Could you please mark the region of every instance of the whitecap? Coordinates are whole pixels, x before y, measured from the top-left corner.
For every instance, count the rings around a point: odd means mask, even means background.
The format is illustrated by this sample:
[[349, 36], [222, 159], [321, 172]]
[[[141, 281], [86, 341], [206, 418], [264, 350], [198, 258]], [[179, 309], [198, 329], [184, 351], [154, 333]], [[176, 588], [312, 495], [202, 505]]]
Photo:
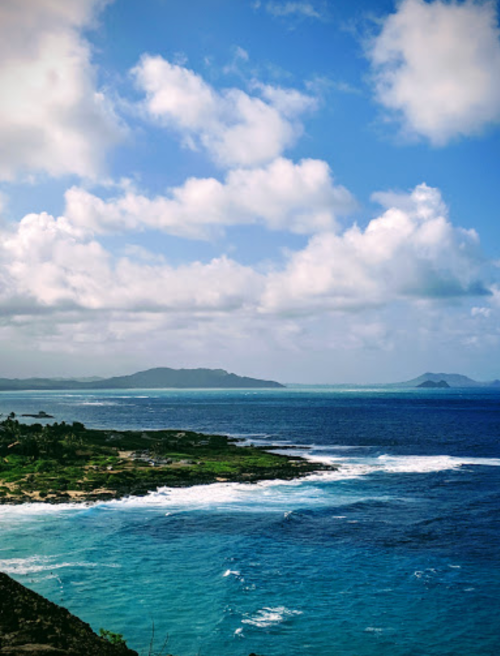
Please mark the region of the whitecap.
[[74, 405], [83, 406], [115, 406], [120, 405], [116, 402], [112, 401], [82, 401], [74, 404]]
[[119, 568], [120, 564], [108, 564], [82, 561], [70, 562], [63, 561], [57, 562], [48, 557], [33, 556], [26, 558], [22, 558], [0, 559], [0, 570], [8, 574], [19, 575], [25, 575], [35, 573], [48, 572], [52, 572], [56, 570], [67, 568], [95, 568], [100, 567], [115, 568]]
[[277, 625], [294, 616], [301, 615], [301, 611], [287, 609], [286, 607], [282, 606], [276, 607], [265, 607], [259, 610], [251, 616], [247, 615], [242, 619], [242, 623], [260, 628], [266, 628]]
[[86, 511], [90, 508], [97, 505], [97, 502], [79, 502], [54, 504], [41, 502], [30, 502], [17, 505], [0, 505], [0, 521], [4, 519], [9, 521], [15, 518], [20, 519], [23, 517], [42, 517], [50, 515], [62, 514], [66, 512], [82, 511]]
[[314, 454], [304, 454], [303, 457], [311, 462], [315, 462], [330, 465], [340, 465], [339, 469], [334, 472], [319, 472], [313, 476], [320, 475], [324, 478], [335, 480], [343, 478], [357, 478], [377, 471], [387, 473], [430, 473], [448, 470], [456, 470], [463, 466], [500, 466], [500, 458], [460, 457], [446, 455], [426, 456], [411, 455], [407, 456], [381, 455], [377, 457], [350, 458], [335, 456], [321, 456]]

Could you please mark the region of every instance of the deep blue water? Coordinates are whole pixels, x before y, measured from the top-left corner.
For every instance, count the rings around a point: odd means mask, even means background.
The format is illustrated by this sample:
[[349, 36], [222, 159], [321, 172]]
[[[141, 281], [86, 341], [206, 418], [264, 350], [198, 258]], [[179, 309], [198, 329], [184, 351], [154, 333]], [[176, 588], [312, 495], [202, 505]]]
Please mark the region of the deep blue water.
[[162, 489], [146, 498], [83, 507], [34, 505], [0, 508], [0, 569], [69, 609], [97, 628], [102, 627], [125, 634], [130, 646], [147, 653], [153, 621], [157, 649], [168, 635], [168, 651], [180, 656], [247, 656], [252, 651], [263, 656], [497, 656], [500, 652], [500, 392], [492, 390], [359, 390], [346, 388], [261, 391], [157, 391], [78, 393], [0, 393], [0, 412], [32, 412], [43, 409], [59, 420], [84, 422], [88, 426], [122, 428], [186, 428], [244, 436], [255, 442], [300, 446], [306, 457], [340, 462], [340, 471], [291, 482], [274, 482], [255, 485], [224, 484], [179, 490]]

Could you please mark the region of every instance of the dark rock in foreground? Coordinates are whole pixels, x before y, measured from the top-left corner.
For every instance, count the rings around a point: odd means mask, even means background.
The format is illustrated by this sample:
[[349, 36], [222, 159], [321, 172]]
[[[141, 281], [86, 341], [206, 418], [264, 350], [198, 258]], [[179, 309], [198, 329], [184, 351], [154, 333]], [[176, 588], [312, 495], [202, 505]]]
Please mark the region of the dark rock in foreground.
[[123, 645], [116, 645], [96, 635], [88, 624], [77, 618], [67, 610], [49, 601], [43, 597], [19, 584], [4, 573], [0, 573], [0, 654], [7, 656], [24, 656], [29, 653], [41, 656], [138, 656], [137, 652], [130, 649]]

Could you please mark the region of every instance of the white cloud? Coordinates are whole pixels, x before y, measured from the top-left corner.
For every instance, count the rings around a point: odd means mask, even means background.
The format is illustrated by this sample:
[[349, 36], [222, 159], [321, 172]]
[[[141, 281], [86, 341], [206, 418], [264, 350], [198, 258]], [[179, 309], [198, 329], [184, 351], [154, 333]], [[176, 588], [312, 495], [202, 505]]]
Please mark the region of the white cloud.
[[[245, 64], [249, 62], [250, 58], [249, 53], [245, 49], [240, 46], [236, 46], [234, 49], [233, 56], [232, 60], [224, 66], [222, 70], [224, 74], [229, 75], [233, 74], [243, 76], [242, 72], [240, 69], [241, 64]], [[211, 66], [211, 59], [207, 57], [205, 63], [209, 66]]]
[[92, 310], [106, 312], [119, 310], [132, 313], [155, 312], [187, 312], [273, 314], [291, 313], [317, 315], [332, 311], [360, 310], [404, 300], [447, 299], [487, 294], [480, 280], [483, 262], [476, 233], [453, 227], [447, 218], [446, 209], [438, 190], [420, 184], [410, 195], [378, 195], [379, 200], [393, 204], [362, 231], [355, 225], [341, 234], [322, 232], [314, 236], [303, 250], [291, 254], [284, 269], [263, 274], [223, 256], [204, 264], [199, 261], [173, 268], [161, 260], [147, 260], [148, 254], [129, 252], [129, 257], [115, 257], [70, 217], [55, 218], [45, 213], [26, 215], [14, 230], [3, 232], [0, 250], [0, 301], [3, 315], [50, 311]]
[[355, 225], [340, 235], [324, 233], [313, 236], [305, 250], [292, 254], [285, 270], [270, 274], [262, 306], [269, 312], [317, 312], [333, 310], [360, 310], [369, 306], [385, 305], [398, 300], [442, 299], [489, 293], [480, 281], [482, 258], [476, 232], [453, 227], [447, 218], [447, 211], [438, 190], [421, 184], [410, 195], [378, 194], [375, 199], [392, 205], [379, 217], [372, 220], [363, 232]]
[[180, 187], [172, 189], [168, 195], [151, 199], [130, 190], [120, 197], [106, 201], [80, 188], [72, 188], [66, 194], [66, 216], [73, 225], [96, 232], [120, 232], [129, 230], [159, 229], [174, 235], [192, 238], [207, 238], [225, 226], [260, 222], [273, 230], [284, 230], [299, 233], [310, 233], [335, 228], [337, 217], [354, 209], [354, 199], [344, 187], [334, 184], [329, 166], [321, 160], [303, 160], [296, 165], [288, 159], [279, 158], [263, 168], [231, 170], [223, 183], [213, 178], [202, 179], [190, 178]]
[[285, 2], [268, 2], [264, 5], [267, 12], [277, 17], [283, 17], [298, 16], [323, 20], [323, 14], [315, 7], [313, 3], [305, 1], [289, 1]]
[[403, 0], [395, 13], [387, 17], [380, 33], [372, 44], [369, 54], [375, 73], [376, 97], [381, 104], [401, 117], [406, 133], [427, 138], [435, 145], [444, 145], [455, 137], [478, 134], [486, 125], [500, 121], [500, 36], [495, 3], [472, 0], [458, 2]]
[[9, 198], [7, 194], [6, 194], [2, 191], [0, 191], [0, 215], [5, 212], [5, 211], [8, 206], [9, 202]]
[[498, 308], [500, 308], [500, 285], [496, 284], [492, 285], [491, 289], [492, 295], [491, 304]]
[[471, 308], [471, 316], [476, 317], [482, 317], [489, 318], [493, 309], [486, 307], [476, 307], [478, 306]]
[[70, 173], [92, 177], [99, 173], [102, 167], [106, 151], [120, 139], [122, 132], [109, 100], [96, 86], [95, 72], [91, 62], [91, 48], [80, 32], [89, 25], [104, 2], [97, 0], [4, 0], [0, 5], [0, 87], [2, 95], [0, 110], [0, 178], [10, 180], [29, 173], [44, 172], [55, 177]]
[[226, 89], [220, 92], [216, 90], [190, 69], [171, 63], [160, 56], [144, 55], [132, 72], [138, 86], [146, 95], [144, 106], [147, 115], [161, 124], [178, 131], [186, 146], [194, 149], [203, 147], [220, 166], [255, 166], [268, 162], [282, 154], [285, 149], [293, 145], [302, 132], [302, 125], [298, 117], [306, 111], [315, 107], [315, 99], [297, 91], [256, 85], [261, 96], [251, 95], [237, 88]]
[[[312, 380], [328, 359], [332, 366], [339, 363], [347, 349], [374, 355], [373, 368], [383, 363], [377, 353], [415, 348], [415, 353], [456, 354], [457, 345], [467, 344], [476, 354], [499, 347], [500, 339], [498, 328], [499, 288], [491, 285], [492, 296], [485, 297], [483, 261], [476, 233], [452, 226], [439, 191], [422, 184], [409, 194], [380, 193], [375, 196], [387, 208], [362, 231], [354, 225], [340, 234], [329, 231], [315, 234], [304, 249], [290, 254], [286, 265], [261, 272], [224, 256], [176, 267], [144, 249], [127, 248], [125, 257], [111, 253], [84, 227], [69, 217], [56, 218], [44, 213], [27, 215], [17, 224], [1, 230], [0, 238], [0, 343], [9, 344], [9, 353], [44, 352], [54, 355], [53, 363], [66, 363], [85, 349], [87, 373], [101, 372], [119, 357], [124, 370], [156, 364], [158, 351], [171, 366], [221, 366], [249, 372], [256, 362], [267, 364], [270, 378], [278, 366], [290, 380]], [[341, 376], [350, 377], [347, 359]], [[32, 362], [43, 361], [43, 355], [35, 354]], [[254, 370], [254, 375], [265, 375], [265, 371]]]
[[26, 215], [13, 232], [3, 234], [0, 249], [0, 302], [3, 314], [36, 314], [42, 311], [61, 311], [88, 310], [109, 312], [120, 310], [135, 313], [164, 311], [216, 312], [233, 310], [244, 307], [248, 297], [257, 298], [261, 282], [259, 274], [223, 256], [205, 264], [195, 262], [176, 268], [163, 264], [143, 264], [126, 257], [116, 259], [96, 241], [75, 228], [63, 217], [57, 219], [45, 213]]

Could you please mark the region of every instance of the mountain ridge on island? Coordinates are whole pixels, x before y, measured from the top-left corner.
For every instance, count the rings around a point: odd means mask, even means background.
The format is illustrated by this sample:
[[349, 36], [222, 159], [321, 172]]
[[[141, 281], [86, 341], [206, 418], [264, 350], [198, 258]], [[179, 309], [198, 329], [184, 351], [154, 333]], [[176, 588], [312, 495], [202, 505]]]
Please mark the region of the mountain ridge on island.
[[143, 389], [162, 389], [166, 388], [181, 389], [228, 389], [249, 388], [253, 389], [280, 388], [285, 386], [275, 381], [258, 379], [230, 373], [222, 369], [174, 369], [166, 367], [157, 367], [129, 375], [106, 378], [81, 379], [39, 378], [18, 379], [0, 378], [0, 391], [57, 390]]
[[438, 387], [461, 388], [496, 387], [500, 387], [500, 380], [486, 381], [488, 382], [477, 381], [463, 374], [449, 373], [439, 373], [427, 372], [411, 380], [395, 384], [399, 387], [415, 388], [419, 387], [424, 388], [434, 388]]

